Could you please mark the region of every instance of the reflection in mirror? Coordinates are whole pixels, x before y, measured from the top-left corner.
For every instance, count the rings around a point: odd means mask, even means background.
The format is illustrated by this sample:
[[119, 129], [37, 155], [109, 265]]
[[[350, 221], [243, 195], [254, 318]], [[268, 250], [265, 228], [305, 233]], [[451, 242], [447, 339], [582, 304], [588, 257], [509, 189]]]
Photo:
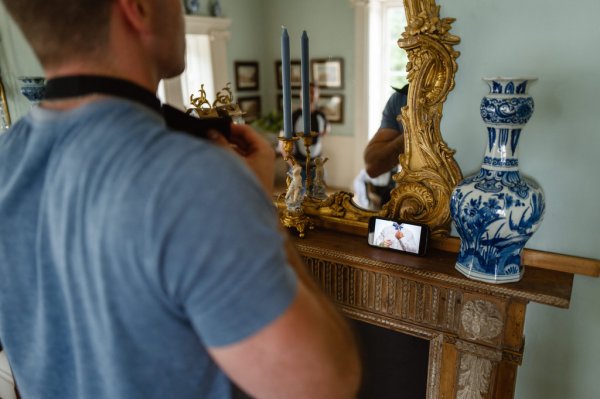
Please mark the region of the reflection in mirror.
[[231, 19], [185, 15], [186, 41], [186, 70], [179, 76], [161, 81], [157, 93], [162, 101], [183, 110], [188, 109], [191, 105], [191, 95], [197, 96], [202, 86], [211, 101], [216, 98], [218, 92], [229, 80], [227, 76], [227, 43], [231, 23]]
[[389, 201], [391, 190], [397, 185], [392, 176], [398, 172], [399, 156], [403, 148], [403, 129], [400, 120], [401, 108], [406, 105], [407, 76], [406, 67], [408, 60], [407, 53], [399, 47], [398, 40], [407, 25], [404, 5], [398, 1], [384, 2], [380, 10], [370, 9], [369, 21], [376, 21], [375, 25], [380, 29], [369, 29], [368, 36], [370, 70], [375, 72], [368, 75], [369, 99], [378, 99], [369, 102], [368, 127], [368, 136], [369, 142], [365, 143], [364, 166], [353, 181], [354, 203], [361, 208], [369, 210], [379, 210]]
[[[402, 141], [403, 151], [399, 158], [400, 171], [393, 176], [395, 185], [390, 194], [390, 200], [378, 210], [367, 210], [356, 206], [352, 193], [340, 191], [330, 195], [325, 201], [308, 197], [303, 203], [305, 214], [313, 217], [317, 224], [366, 235], [368, 219], [373, 216], [401, 219], [428, 225], [433, 238], [440, 238], [448, 235], [450, 231], [449, 199], [453, 188], [462, 177], [461, 171], [453, 157], [454, 151], [448, 148], [441, 135], [440, 126], [443, 105], [449, 92], [454, 88], [454, 75], [457, 68], [456, 59], [460, 54], [452, 48], [461, 40], [450, 33], [453, 18], [440, 18], [440, 7], [435, 4], [435, 0], [404, 0], [407, 23], [398, 43], [407, 52], [409, 61], [406, 69], [408, 81], [406, 104], [402, 109], [400, 119], [404, 132]], [[355, 1], [357, 20], [370, 21], [368, 2]], [[371, 88], [356, 84], [356, 99], [366, 98]], [[365, 27], [356, 26], [358, 43], [361, 33], [366, 33]], [[356, 122], [356, 137], [361, 136], [361, 124]], [[357, 65], [357, 74], [368, 67]], [[370, 52], [365, 58], [373, 62]], [[360, 59], [363, 54], [359, 51], [356, 58]], [[276, 203], [281, 209], [281, 200]]]

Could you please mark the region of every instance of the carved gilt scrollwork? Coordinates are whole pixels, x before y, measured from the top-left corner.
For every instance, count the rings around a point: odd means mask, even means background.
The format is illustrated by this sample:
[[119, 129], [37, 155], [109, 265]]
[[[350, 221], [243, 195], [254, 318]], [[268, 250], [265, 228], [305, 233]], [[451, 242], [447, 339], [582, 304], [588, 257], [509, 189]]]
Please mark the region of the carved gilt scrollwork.
[[439, 18], [439, 9], [434, 0], [419, 1], [405, 0], [408, 25], [399, 42], [400, 47], [407, 51], [409, 60], [407, 68], [409, 84], [408, 104], [402, 110], [401, 118], [405, 132], [405, 153], [400, 156], [401, 171], [394, 177], [398, 185], [392, 193], [392, 201], [388, 205], [390, 214], [400, 218], [428, 224], [435, 238], [449, 234], [451, 220], [449, 210], [450, 197], [454, 187], [462, 178], [461, 171], [453, 157], [455, 151], [448, 148], [441, 135], [440, 126], [443, 104], [448, 94], [454, 88], [454, 76], [457, 68], [456, 59], [460, 53], [453, 50], [453, 46], [459, 43], [460, 39], [449, 33], [454, 18]]

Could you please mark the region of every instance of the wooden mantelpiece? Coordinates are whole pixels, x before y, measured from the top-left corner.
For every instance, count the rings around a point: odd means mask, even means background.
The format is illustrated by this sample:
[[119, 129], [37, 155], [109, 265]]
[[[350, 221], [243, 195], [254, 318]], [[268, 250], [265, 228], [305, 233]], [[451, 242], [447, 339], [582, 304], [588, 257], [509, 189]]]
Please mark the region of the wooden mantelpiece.
[[524, 278], [518, 283], [496, 285], [478, 282], [466, 278], [454, 269], [456, 254], [431, 247], [426, 257], [417, 257], [368, 246], [365, 237], [319, 229], [308, 233], [304, 239], [295, 238], [295, 243], [309, 270], [323, 288], [349, 317], [430, 340], [427, 398], [466, 398], [470, 399], [513, 398], [517, 369], [522, 360], [524, 345], [523, 333], [526, 307], [529, 301], [564, 308], [569, 306], [574, 274], [536, 268], [526, 267]]

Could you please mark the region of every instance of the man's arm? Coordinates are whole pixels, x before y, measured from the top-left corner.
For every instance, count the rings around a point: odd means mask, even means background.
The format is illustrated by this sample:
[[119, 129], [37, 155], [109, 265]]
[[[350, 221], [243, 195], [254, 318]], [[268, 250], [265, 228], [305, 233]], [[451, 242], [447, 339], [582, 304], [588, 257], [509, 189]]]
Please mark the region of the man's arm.
[[365, 167], [367, 174], [371, 177], [375, 177], [391, 170], [399, 163], [398, 157], [404, 150], [404, 135], [398, 130], [387, 128], [380, 128], [365, 148], [364, 155]]
[[229, 377], [246, 392], [256, 398], [316, 398], [330, 399], [355, 397], [360, 385], [361, 367], [354, 337], [346, 322], [338, 311], [312, 279], [292, 245], [288, 239], [286, 246], [289, 261], [299, 277], [299, 286], [295, 300], [281, 316], [254, 335], [240, 342], [228, 346], [209, 349], [210, 354]]
[[[294, 269], [299, 279], [296, 297], [287, 310], [271, 323], [255, 334], [239, 342], [221, 347], [209, 347], [209, 353], [226, 374], [245, 391], [256, 398], [319, 398], [330, 399], [354, 397], [360, 384], [361, 368], [354, 337], [346, 322], [335, 307], [311, 278], [291, 242], [287, 238], [286, 247], [288, 262]], [[232, 127], [233, 150], [245, 160], [248, 166], [259, 178], [268, 194], [272, 190], [271, 175], [273, 167], [272, 150], [264, 140], [248, 126], [236, 125]], [[216, 134], [212, 140], [221, 145], [231, 148], [231, 144]]]

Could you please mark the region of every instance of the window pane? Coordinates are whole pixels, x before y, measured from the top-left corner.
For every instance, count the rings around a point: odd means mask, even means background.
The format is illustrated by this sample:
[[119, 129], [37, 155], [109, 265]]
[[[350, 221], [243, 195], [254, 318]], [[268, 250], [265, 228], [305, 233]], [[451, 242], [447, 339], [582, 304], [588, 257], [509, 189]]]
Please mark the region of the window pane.
[[212, 103], [215, 97], [210, 44], [210, 40], [208, 35], [192, 34], [186, 34], [186, 69], [181, 78], [181, 82], [183, 102], [186, 108], [190, 106], [190, 95], [193, 94], [196, 98], [203, 83], [207, 95], [207, 99]]
[[404, 8], [400, 6], [387, 8], [386, 17], [386, 24], [387, 28], [386, 37], [386, 43], [388, 54], [388, 58], [389, 62], [387, 74], [387, 80], [388, 87], [392, 86], [397, 88], [401, 88], [408, 83], [407, 79], [406, 66], [408, 61], [407, 52], [398, 46], [398, 41], [401, 37], [402, 32], [404, 32], [407, 23]]

